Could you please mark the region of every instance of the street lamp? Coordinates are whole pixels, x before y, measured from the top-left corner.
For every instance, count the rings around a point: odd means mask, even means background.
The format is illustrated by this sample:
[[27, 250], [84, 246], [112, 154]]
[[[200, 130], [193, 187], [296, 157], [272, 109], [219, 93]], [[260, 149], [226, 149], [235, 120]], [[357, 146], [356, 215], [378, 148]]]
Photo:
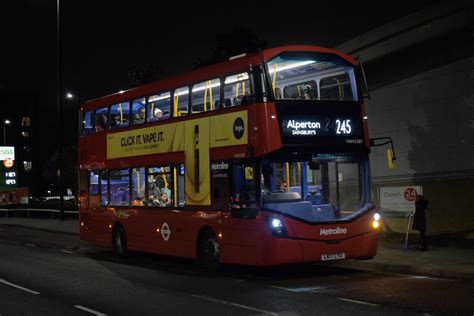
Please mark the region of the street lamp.
[[11, 121], [7, 119], [5, 119], [4, 122], [4, 134], [3, 132], [4, 140], [4, 146], [6, 146], [6, 126], [11, 124]]

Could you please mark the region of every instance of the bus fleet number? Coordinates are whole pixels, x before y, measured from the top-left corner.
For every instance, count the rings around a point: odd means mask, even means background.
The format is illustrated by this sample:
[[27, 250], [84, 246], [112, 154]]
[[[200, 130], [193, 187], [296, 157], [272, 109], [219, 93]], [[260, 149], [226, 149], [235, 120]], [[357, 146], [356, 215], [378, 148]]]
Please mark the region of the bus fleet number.
[[350, 134], [352, 130], [351, 125], [351, 121], [350, 119], [344, 120], [340, 120], [338, 119], [334, 122], [336, 122], [336, 134]]

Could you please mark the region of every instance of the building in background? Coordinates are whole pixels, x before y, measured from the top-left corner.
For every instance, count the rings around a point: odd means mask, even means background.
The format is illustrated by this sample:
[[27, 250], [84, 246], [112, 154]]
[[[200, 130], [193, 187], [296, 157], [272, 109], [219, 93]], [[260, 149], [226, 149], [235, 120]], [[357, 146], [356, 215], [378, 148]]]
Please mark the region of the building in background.
[[19, 93], [0, 90], [0, 98], [1, 118], [2, 128], [0, 129], [2, 146], [9, 146], [14, 147], [15, 153], [14, 167], [10, 168], [6, 171], [10, 176], [13, 171], [15, 174], [15, 186], [18, 188], [27, 187], [31, 195], [38, 194], [41, 186], [41, 172], [39, 166], [40, 149], [41, 139], [39, 134], [38, 107], [38, 95], [30, 93]]
[[[472, 3], [454, 1], [436, 5], [389, 23], [342, 44], [335, 48], [360, 57], [364, 64], [372, 98], [366, 102], [371, 137], [391, 136], [394, 140], [397, 158], [395, 171], [386, 167], [385, 147], [373, 147], [371, 158], [374, 197], [377, 202], [381, 187], [421, 186], [425, 197], [430, 201], [428, 208], [428, 234], [460, 233], [472, 237], [474, 229], [474, 189], [474, 12]], [[387, 212], [387, 228], [400, 232], [406, 230], [406, 218]]]

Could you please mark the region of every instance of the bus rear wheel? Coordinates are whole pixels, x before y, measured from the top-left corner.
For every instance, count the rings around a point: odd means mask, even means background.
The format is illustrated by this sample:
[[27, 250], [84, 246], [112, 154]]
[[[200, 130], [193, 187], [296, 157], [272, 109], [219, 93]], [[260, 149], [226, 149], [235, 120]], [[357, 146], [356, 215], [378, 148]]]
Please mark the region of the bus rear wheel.
[[219, 242], [216, 235], [210, 230], [206, 230], [200, 237], [198, 241], [198, 249], [197, 258], [198, 264], [207, 270], [216, 271], [220, 266], [220, 247]]
[[113, 247], [116, 254], [121, 257], [126, 257], [128, 252], [127, 247], [127, 237], [124, 229], [122, 226], [118, 225], [114, 230], [113, 237]]

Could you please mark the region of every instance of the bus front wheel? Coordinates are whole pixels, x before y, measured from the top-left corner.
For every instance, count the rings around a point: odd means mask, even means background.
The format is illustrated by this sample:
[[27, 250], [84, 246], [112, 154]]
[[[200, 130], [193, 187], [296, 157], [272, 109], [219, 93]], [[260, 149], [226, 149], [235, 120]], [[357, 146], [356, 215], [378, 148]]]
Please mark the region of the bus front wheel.
[[122, 226], [118, 225], [114, 230], [113, 237], [113, 242], [114, 250], [117, 255], [121, 257], [126, 257], [127, 253], [127, 237], [124, 229]]
[[217, 270], [220, 265], [220, 247], [219, 242], [216, 235], [211, 230], [207, 230], [200, 235], [198, 242], [198, 248], [197, 259], [199, 265], [208, 270]]

